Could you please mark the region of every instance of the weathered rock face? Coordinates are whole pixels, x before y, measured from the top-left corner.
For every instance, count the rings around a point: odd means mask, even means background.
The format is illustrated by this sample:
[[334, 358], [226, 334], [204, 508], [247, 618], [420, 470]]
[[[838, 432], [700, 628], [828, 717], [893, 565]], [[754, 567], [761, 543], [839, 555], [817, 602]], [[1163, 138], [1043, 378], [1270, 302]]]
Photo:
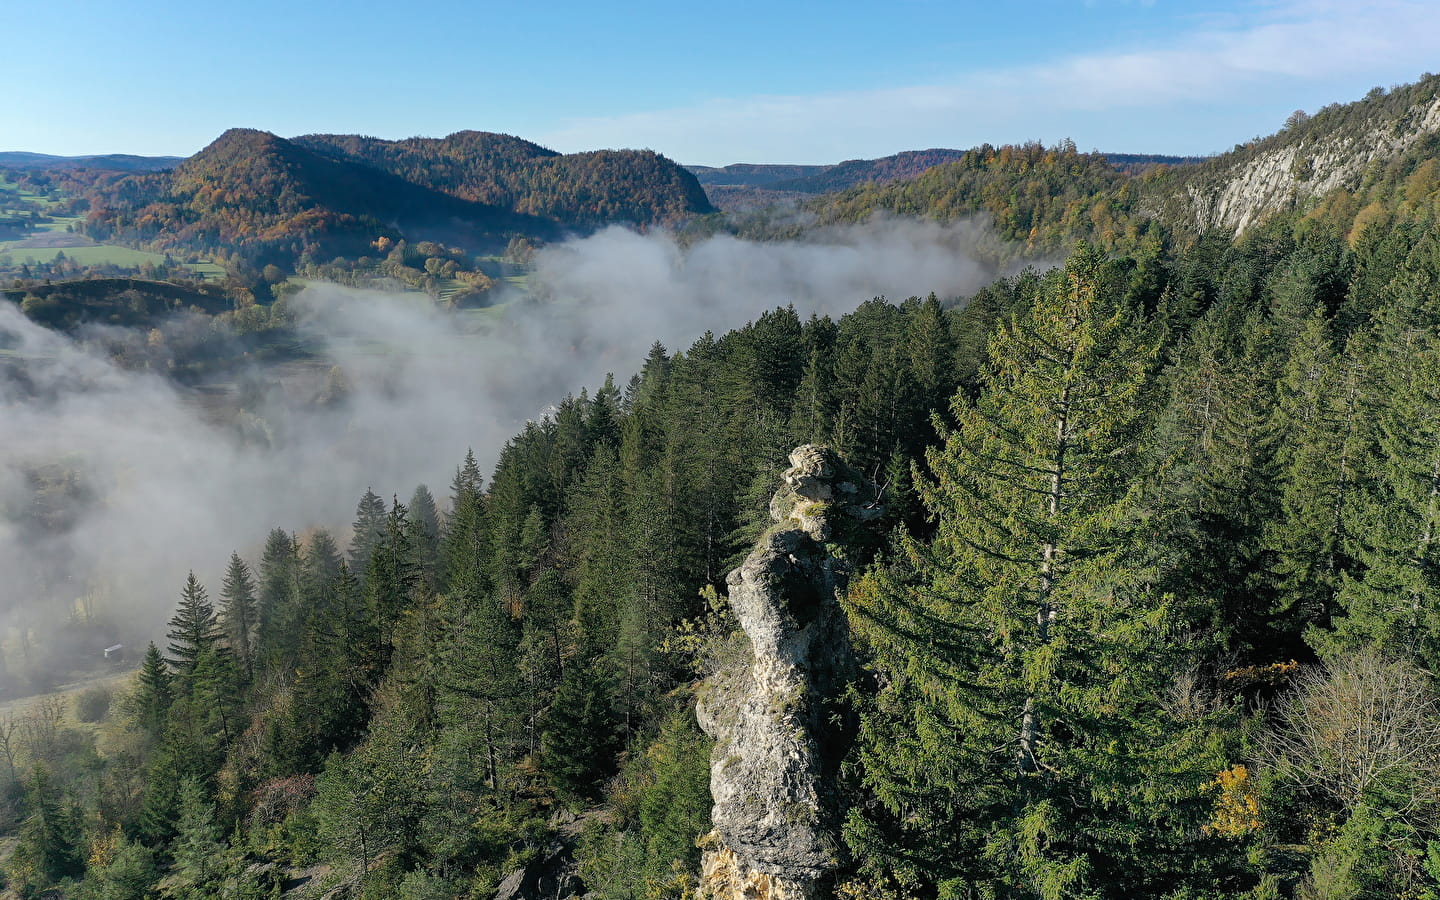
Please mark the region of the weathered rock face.
[[778, 524], [763, 535], [744, 563], [727, 577], [730, 606], [752, 645], [749, 664], [716, 675], [707, 684], [696, 710], [702, 728], [717, 741], [710, 761], [714, 832], [704, 856], [701, 896], [717, 900], [815, 897], [839, 859], [838, 825], [842, 814], [834, 780], [846, 743], [845, 727], [832, 722], [832, 701], [851, 677], [854, 665], [846, 621], [838, 599], [847, 582], [850, 567], [833, 552], [850, 530], [881, 515], [874, 487], [827, 448], [806, 445], [796, 449], [769, 511]]
[[1366, 122], [1363, 130], [1326, 135], [1291, 146], [1278, 146], [1216, 174], [1214, 179], [1187, 185], [1185, 198], [1196, 225], [1201, 228], [1224, 228], [1240, 233], [1272, 214], [1325, 196], [1339, 187], [1355, 188], [1370, 165], [1399, 155], [1421, 139], [1440, 131], [1440, 95], [1396, 117], [1377, 117]]

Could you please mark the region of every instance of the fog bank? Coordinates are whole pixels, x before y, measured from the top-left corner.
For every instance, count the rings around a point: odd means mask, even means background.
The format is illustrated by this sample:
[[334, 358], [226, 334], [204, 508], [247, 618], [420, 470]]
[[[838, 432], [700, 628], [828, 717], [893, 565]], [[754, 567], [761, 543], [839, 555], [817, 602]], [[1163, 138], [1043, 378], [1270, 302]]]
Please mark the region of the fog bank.
[[119, 369], [99, 345], [35, 327], [10, 304], [0, 304], [0, 646], [0, 695], [41, 667], [45, 654], [88, 659], [107, 641], [160, 640], [187, 571], [193, 567], [217, 598], [220, 572], [232, 549], [253, 561], [269, 528], [330, 527], [343, 542], [358, 497], [368, 487], [403, 500], [423, 481], [443, 502], [452, 473], [470, 447], [487, 470], [507, 438], [566, 394], [599, 384], [608, 371], [628, 379], [655, 340], [682, 351], [706, 330], [723, 333], [778, 305], [792, 304], [799, 313], [839, 316], [872, 296], [965, 295], [995, 275], [975, 252], [988, 238], [981, 227], [892, 220], [826, 231], [808, 241], [762, 244], [715, 236], [683, 251], [670, 236], [614, 228], [539, 251], [527, 295], [485, 316], [457, 316], [424, 299], [314, 284], [291, 304], [314, 359], [257, 365], [240, 375], [227, 403], [243, 407], [237, 415], [216, 417], [215, 403], [157, 373]]

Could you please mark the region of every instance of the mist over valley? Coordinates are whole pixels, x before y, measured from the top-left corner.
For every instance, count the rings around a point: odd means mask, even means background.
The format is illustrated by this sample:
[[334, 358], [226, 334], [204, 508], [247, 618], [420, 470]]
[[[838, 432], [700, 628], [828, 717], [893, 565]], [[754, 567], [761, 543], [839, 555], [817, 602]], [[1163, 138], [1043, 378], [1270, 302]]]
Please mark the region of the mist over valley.
[[[147, 57], [192, 69], [214, 94], [185, 107], [190, 156], [80, 153], [58, 138], [0, 154], [0, 900], [946, 900], [1121, 897], [1160, 900], [1385, 900], [1440, 897], [1440, 77], [1342, 95], [1320, 76], [1412, 60], [1440, 25], [1422, 6], [1238, 5], [1212, 17], [1150, 4], [1054, 6], [1026, 19], [1023, 50], [952, 82], [895, 87], [941, 58], [978, 58], [1009, 33], [971, 9], [828, 10], [824, 19], [672, 9], [652, 18], [579, 7], [546, 11], [581, 33], [515, 27], [531, 10], [476, 12], [443, 3], [421, 16], [360, 7], [318, 28], [302, 3], [260, 39], [233, 15], [211, 12], [246, 56], [244, 85], [178, 41]], [[746, 47], [734, 99], [693, 92], [698, 32]], [[455, 126], [520, 110], [546, 119], [547, 142]], [[135, 85], [99, 44], [80, 41], [51, 81], [110, 58], [106, 78]], [[1062, 122], [1122, 153], [1082, 150], [1076, 139], [1018, 140]], [[670, 135], [683, 156], [578, 137]], [[767, 75], [785, 69], [824, 81], [826, 93], [790, 95]], [[1085, 53], [1027, 64], [1036, 47], [1084, 41]], [[189, 79], [148, 112], [159, 138]], [[39, 85], [0, 111], [18, 135]], [[473, 53], [440, 46], [436, 32], [484, 38]], [[1271, 134], [1247, 139], [1250, 109], [1268, 109]], [[398, 44], [424, 19], [424, 61]], [[215, 123], [234, 104], [264, 128]], [[277, 87], [294, 54], [313, 70]], [[804, 162], [680, 165], [719, 157]], [[638, 91], [649, 110], [615, 111]]]

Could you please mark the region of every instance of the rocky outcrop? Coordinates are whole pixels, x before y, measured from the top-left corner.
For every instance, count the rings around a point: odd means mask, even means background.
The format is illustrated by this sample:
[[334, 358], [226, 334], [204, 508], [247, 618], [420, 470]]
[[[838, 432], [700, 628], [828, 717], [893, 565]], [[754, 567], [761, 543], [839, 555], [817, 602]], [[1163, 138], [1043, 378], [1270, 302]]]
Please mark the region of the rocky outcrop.
[[749, 659], [709, 679], [696, 709], [702, 728], [717, 741], [710, 760], [714, 832], [706, 840], [700, 896], [719, 900], [788, 900], [821, 896], [828, 875], [840, 864], [838, 829], [842, 813], [834, 779], [846, 746], [845, 724], [834, 722], [834, 700], [851, 677], [854, 664], [845, 617], [838, 600], [850, 572], [840, 550], [856, 528], [882, 515], [874, 486], [827, 448], [805, 444], [790, 455], [791, 466], [769, 508], [776, 525], [762, 535], [753, 551], [727, 579], [730, 607], [752, 646]]
[[1435, 95], [1398, 114], [1374, 114], [1357, 127], [1322, 130], [1288, 141], [1283, 133], [1260, 144], [1260, 152], [1226, 165], [1222, 156], [1210, 168], [1197, 167], [1196, 173], [1206, 173], [1186, 183], [1183, 200], [1196, 228], [1223, 228], [1239, 234], [1270, 215], [1315, 201], [1340, 188], [1355, 189], [1371, 167], [1398, 156], [1425, 137], [1440, 132], [1440, 95]]
[[495, 900], [564, 900], [583, 896], [587, 892], [579, 876], [572, 845], [569, 840], [562, 839], [552, 842], [541, 855], [525, 867], [513, 871], [497, 886]]

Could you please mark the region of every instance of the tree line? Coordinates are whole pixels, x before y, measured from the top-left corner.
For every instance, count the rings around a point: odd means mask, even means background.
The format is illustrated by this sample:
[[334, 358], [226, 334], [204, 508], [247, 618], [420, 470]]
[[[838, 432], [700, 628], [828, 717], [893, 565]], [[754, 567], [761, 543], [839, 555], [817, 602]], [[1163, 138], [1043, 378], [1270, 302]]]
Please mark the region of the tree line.
[[11, 887], [76, 896], [266, 896], [291, 873], [321, 862], [356, 897], [483, 896], [570, 827], [584, 883], [605, 898], [682, 897], [696, 885], [699, 837], [708, 830], [708, 748], [690, 709], [699, 676], [735, 637], [723, 603], [724, 577], [761, 531], [786, 452], [802, 441], [829, 444], [885, 489], [888, 517], [846, 553], [861, 571], [845, 600], [863, 666], [845, 710], [858, 724], [840, 788], [849, 806], [837, 893], [848, 897], [1426, 897], [1440, 890], [1434, 661], [1440, 645], [1436, 523], [1440, 500], [1440, 241], [1423, 222], [1351, 235], [1320, 219], [1290, 216], [1235, 240], [1215, 234], [1178, 246], [1153, 237], [1116, 256], [1082, 245], [1060, 269], [1002, 279], [962, 303], [869, 301], [838, 321], [774, 309], [744, 328], [674, 352], [655, 345], [635, 377], [568, 398], [508, 442], [487, 481], [470, 456], [440, 501], [424, 486], [400, 499], [366, 491], [345, 545], [327, 532], [272, 531], [257, 561], [233, 556], [220, 586], [185, 580], [175, 616], [96, 739], [80, 734], [14, 758]]

